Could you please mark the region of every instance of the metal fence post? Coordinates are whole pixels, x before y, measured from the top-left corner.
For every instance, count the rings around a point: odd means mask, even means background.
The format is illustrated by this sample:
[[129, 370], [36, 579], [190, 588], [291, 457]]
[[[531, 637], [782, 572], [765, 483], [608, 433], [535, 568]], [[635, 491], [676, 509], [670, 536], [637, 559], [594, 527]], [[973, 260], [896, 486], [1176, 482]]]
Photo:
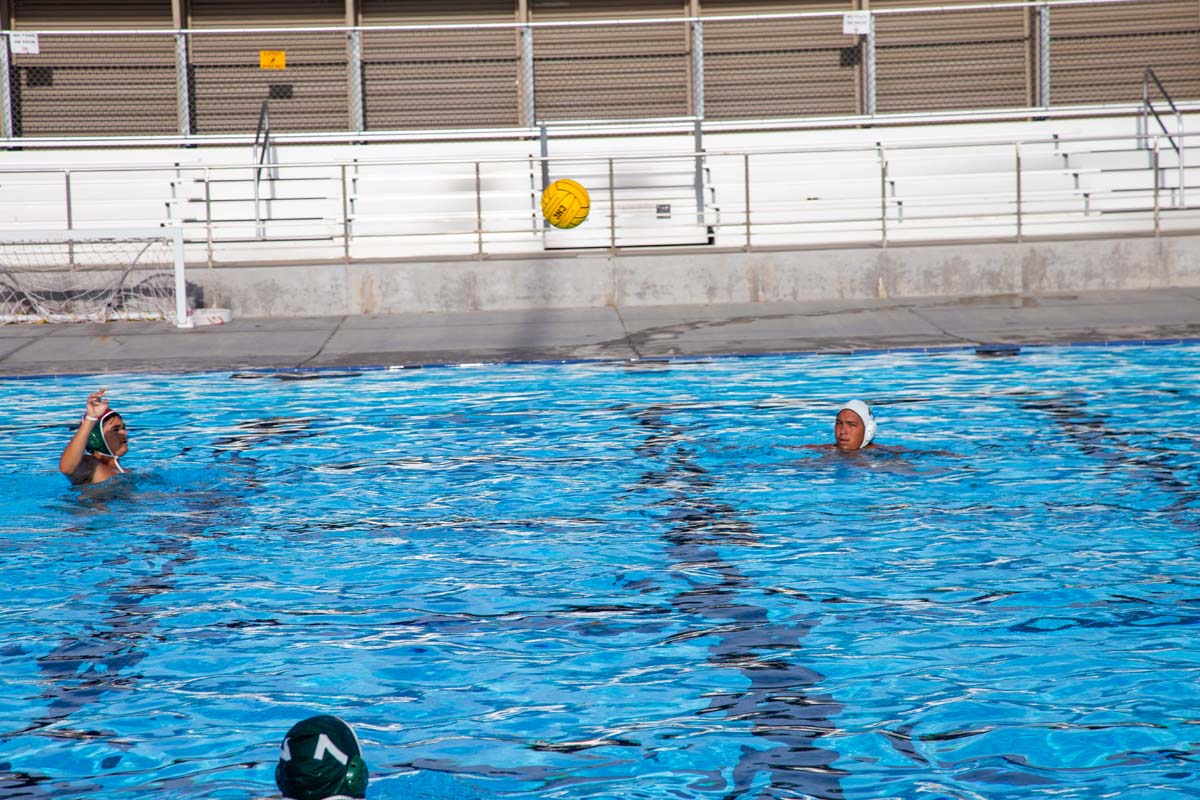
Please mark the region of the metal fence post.
[[865, 43], [866, 52], [864, 56], [866, 89], [866, 110], [868, 116], [875, 116], [876, 112], [876, 53], [875, 14], [869, 13], [869, 23]]
[[187, 34], [181, 31], [175, 34], [176, 69], [177, 122], [179, 134], [184, 137], [191, 135], [191, 103], [188, 78], [189, 72], [188, 47]]
[[696, 153], [694, 167], [694, 188], [697, 212], [697, 224], [704, 224], [705, 199], [704, 192], [704, 156], [700, 154], [703, 152], [703, 141], [702, 122], [697, 118], [694, 122], [694, 147]]
[[12, 94], [10, 82], [11, 78], [10, 41], [9, 37], [6, 33], [3, 37], [3, 43], [0, 47], [0, 96], [0, 133], [6, 140], [14, 137], [14, 126], [12, 102]]
[[700, 154], [703, 148], [704, 88], [703, 47], [703, 39], [702, 22], [698, 19], [692, 21], [692, 66], [693, 88], [692, 99], [694, 122], [694, 147], [696, 151], [694, 185], [697, 213], [697, 224], [704, 224], [704, 159]]
[[1044, 2], [1038, 9], [1039, 29], [1038, 59], [1039, 71], [1039, 105], [1044, 108], [1049, 108], [1051, 103], [1050, 82], [1051, 77], [1050, 64], [1050, 6]]
[[521, 28], [521, 42], [522, 48], [521, 61], [523, 96], [523, 126], [531, 129], [535, 124], [534, 67], [533, 42], [533, 29], [528, 23]]
[[692, 66], [693, 88], [693, 115], [702, 121], [704, 117], [704, 60], [702, 23], [699, 19], [692, 21]]
[[350, 107], [350, 121], [351, 129], [357, 132], [365, 131], [364, 93], [363, 95], [362, 67], [361, 31], [355, 28], [348, 33], [348, 88]]

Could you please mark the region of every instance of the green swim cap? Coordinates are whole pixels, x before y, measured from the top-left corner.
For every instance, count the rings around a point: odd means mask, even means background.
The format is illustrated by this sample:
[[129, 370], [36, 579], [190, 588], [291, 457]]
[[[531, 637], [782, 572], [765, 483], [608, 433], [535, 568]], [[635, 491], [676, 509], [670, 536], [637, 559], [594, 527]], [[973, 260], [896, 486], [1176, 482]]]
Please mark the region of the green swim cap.
[[120, 417], [120, 414], [114, 410], [110, 409], [101, 416], [92, 429], [89, 435], [86, 447], [87, 450], [98, 453], [102, 455], [114, 456], [104, 436], [103, 430], [103, 426], [106, 420], [112, 416]]
[[345, 722], [335, 716], [321, 715], [302, 720], [290, 729], [281, 746], [280, 758], [275, 773], [276, 784], [286, 800], [324, 800], [337, 797], [364, 798], [368, 779], [368, 768], [361, 756], [361, 750], [355, 733]]

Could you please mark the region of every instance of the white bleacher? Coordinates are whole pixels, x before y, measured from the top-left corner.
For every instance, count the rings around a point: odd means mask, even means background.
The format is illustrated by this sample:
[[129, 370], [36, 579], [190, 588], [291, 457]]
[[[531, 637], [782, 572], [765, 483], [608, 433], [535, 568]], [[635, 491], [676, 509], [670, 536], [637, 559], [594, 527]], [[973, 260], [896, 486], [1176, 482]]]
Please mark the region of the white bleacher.
[[[1136, 117], [1124, 116], [797, 130], [724, 131], [706, 134], [699, 188], [693, 139], [688, 128], [665, 135], [613, 132], [550, 137], [549, 177], [575, 177], [592, 192], [591, 217], [571, 232], [548, 229], [539, 218], [540, 143], [535, 136], [491, 140], [279, 143], [255, 190], [252, 146], [13, 149], [0, 158], [0, 227], [88, 227], [182, 223], [190, 260], [215, 263], [526, 254], [561, 249], [658, 246], [782, 247], [1026, 236], [1069, 236], [1200, 228], [1200, 163], [1188, 147], [1182, 203], [1177, 156], [1165, 139], [1160, 143], [1157, 193], [1150, 151], [1138, 148]], [[1200, 130], [1200, 116], [1192, 111], [1184, 127]]]

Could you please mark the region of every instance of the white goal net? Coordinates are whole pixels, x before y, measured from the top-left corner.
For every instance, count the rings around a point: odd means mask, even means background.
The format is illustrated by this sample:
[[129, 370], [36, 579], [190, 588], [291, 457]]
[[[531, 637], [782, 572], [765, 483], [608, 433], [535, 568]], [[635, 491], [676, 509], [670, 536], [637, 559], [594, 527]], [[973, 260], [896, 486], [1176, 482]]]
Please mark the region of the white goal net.
[[180, 326], [188, 326], [182, 235], [178, 228], [143, 229], [0, 230], [0, 322], [48, 322], [134, 320], [169, 320]]

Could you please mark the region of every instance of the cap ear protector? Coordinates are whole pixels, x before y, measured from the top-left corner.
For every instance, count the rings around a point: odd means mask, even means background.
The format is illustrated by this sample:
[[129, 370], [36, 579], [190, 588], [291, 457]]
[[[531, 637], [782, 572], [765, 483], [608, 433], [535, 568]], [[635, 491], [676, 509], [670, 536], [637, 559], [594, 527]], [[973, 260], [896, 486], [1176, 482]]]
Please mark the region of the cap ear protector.
[[339, 793], [347, 795], [352, 798], [365, 798], [369, 774], [368, 766], [361, 757], [356, 755], [351, 757], [347, 765], [346, 773], [338, 789]]
[[110, 409], [103, 413], [90, 432], [87, 442], [86, 449], [93, 452], [108, 456], [114, 456], [114, 454], [109, 446], [105, 437], [103, 428], [105, 423], [110, 417], [115, 416], [119, 418], [120, 414], [114, 410]]
[[863, 425], [864, 431], [863, 439], [859, 449], [865, 448], [873, 439], [875, 435], [877, 427], [873, 414], [869, 406], [864, 402], [858, 399], [849, 401], [840, 407], [838, 411], [849, 410], [855, 413], [860, 419]]

